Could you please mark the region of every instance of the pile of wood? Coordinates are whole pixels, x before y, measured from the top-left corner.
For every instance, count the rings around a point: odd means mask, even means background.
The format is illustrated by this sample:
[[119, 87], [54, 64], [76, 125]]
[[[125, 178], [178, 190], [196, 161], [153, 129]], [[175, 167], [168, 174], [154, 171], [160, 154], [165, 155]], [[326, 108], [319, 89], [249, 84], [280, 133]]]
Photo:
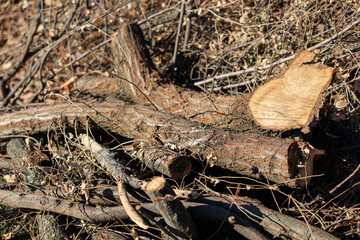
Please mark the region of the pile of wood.
[[[232, 96], [209, 94], [185, 88], [161, 81], [161, 75], [154, 67], [146, 47], [141, 30], [136, 24], [126, 25], [112, 37], [112, 48], [117, 72], [112, 78], [94, 77], [85, 77], [75, 82], [74, 88], [78, 91], [98, 96], [117, 96], [124, 100], [110, 99], [95, 101], [68, 101], [0, 115], [0, 135], [31, 134], [48, 131], [56, 123], [69, 126], [80, 126], [95, 125], [136, 141], [125, 148], [128, 154], [137, 158], [151, 169], [171, 178], [180, 179], [188, 175], [192, 168], [192, 161], [202, 161], [210, 167], [215, 166], [243, 175], [260, 180], [266, 179], [275, 185], [284, 185], [294, 188], [303, 188], [310, 183], [313, 170], [314, 158], [322, 152], [314, 148], [307, 142], [300, 139], [276, 138], [244, 133], [232, 129], [235, 120], [234, 115], [248, 111], [256, 123], [265, 129], [276, 130], [300, 129], [307, 132], [322, 103], [322, 92], [329, 85], [332, 75], [332, 69], [319, 63], [311, 63], [315, 54], [305, 50], [301, 51], [281, 76], [275, 76], [261, 86], [250, 96]], [[14, 207], [35, 209], [58, 213], [93, 222], [105, 222], [129, 218], [143, 229], [148, 229], [150, 225], [156, 225], [168, 239], [199, 239], [199, 234], [194, 219], [206, 218], [223, 223], [248, 239], [267, 239], [271, 236], [303, 239], [312, 237], [316, 239], [337, 239], [322, 230], [283, 214], [269, 209], [254, 201], [246, 198], [200, 194], [189, 191], [174, 191], [162, 176], [148, 181], [139, 179], [114, 159], [114, 155], [87, 135], [80, 135], [83, 145], [94, 153], [99, 164], [110, 173], [117, 183], [117, 189], [111, 189], [112, 195], [120, 199], [121, 206], [97, 208], [81, 203], [75, 203], [59, 197], [0, 190], [0, 204]], [[142, 203], [137, 199], [129, 199], [126, 186], [130, 186], [141, 191], [151, 199], [151, 203]], [[2, 161], [3, 168], [15, 168], [13, 161]], [[163, 216], [166, 226], [157, 223], [152, 217]]]

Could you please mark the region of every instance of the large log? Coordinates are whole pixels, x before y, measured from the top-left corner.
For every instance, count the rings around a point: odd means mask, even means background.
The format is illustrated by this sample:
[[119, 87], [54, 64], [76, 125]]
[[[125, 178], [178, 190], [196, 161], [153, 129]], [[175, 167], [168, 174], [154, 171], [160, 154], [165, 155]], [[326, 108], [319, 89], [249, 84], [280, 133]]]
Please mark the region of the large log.
[[108, 100], [101, 102], [90, 101], [76, 102], [67, 102], [49, 105], [43, 105], [35, 108], [7, 114], [0, 116], [0, 136], [27, 132], [28, 134], [47, 131], [57, 123], [73, 125], [75, 121], [84, 125], [91, 120], [100, 126], [129, 138], [143, 139], [155, 144], [160, 144], [177, 151], [190, 150], [194, 156], [204, 156], [210, 166], [215, 165], [249, 176], [259, 178], [266, 178], [271, 181], [284, 184], [293, 187], [297, 186], [304, 187], [309, 181], [312, 173], [313, 159], [316, 152], [309, 143], [287, 139], [273, 138], [248, 134], [242, 134], [234, 131], [209, 127], [169, 113], [157, 111], [142, 105], [131, 105], [119, 100]]

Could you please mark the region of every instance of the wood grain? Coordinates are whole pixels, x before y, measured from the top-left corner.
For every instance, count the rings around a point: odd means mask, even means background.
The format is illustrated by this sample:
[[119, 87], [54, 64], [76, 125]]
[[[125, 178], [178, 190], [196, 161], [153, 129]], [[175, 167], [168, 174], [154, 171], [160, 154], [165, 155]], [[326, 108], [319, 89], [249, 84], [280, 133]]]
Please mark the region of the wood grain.
[[274, 77], [257, 88], [249, 99], [248, 103], [250, 113], [257, 124], [266, 129], [277, 130], [286, 130], [300, 128], [306, 129], [322, 105], [322, 93], [328, 86], [331, 80], [333, 69], [320, 63], [309, 63], [314, 59], [315, 55], [313, 52], [302, 50], [292, 62], [287, 70], [284, 74]]

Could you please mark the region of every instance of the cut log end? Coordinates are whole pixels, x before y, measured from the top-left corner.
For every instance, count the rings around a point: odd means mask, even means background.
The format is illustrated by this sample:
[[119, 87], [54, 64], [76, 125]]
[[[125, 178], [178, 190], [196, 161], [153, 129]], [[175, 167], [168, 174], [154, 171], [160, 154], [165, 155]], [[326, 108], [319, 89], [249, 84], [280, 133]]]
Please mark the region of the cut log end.
[[159, 191], [164, 188], [164, 187], [166, 183], [166, 179], [163, 177], [155, 177], [149, 182], [148, 182], [145, 188], [145, 192], [147, 193], [151, 193]]
[[301, 128], [305, 130], [312, 121], [314, 117], [318, 112], [322, 105], [322, 93], [329, 86], [333, 73], [333, 69], [320, 63], [308, 63], [314, 59], [315, 54], [306, 50], [302, 50], [290, 64], [287, 70], [282, 74], [274, 77], [257, 88], [249, 99], [248, 103], [250, 113], [255, 122], [263, 128], [273, 130], [287, 130]]
[[175, 179], [180, 179], [188, 175], [191, 171], [192, 166], [191, 161], [189, 158], [190, 157], [182, 156], [177, 157], [177, 156], [173, 159], [172, 159], [168, 167], [169, 171], [169, 176]]

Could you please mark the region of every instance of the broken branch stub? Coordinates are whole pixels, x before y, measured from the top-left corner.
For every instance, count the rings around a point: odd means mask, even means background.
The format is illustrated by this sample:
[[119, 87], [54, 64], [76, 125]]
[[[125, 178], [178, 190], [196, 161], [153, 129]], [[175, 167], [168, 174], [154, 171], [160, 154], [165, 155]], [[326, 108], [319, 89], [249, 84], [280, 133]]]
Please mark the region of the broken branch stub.
[[309, 63], [315, 58], [315, 53], [302, 49], [290, 64], [287, 70], [282, 74], [274, 77], [258, 87], [250, 97], [248, 103], [250, 113], [255, 122], [263, 128], [273, 130], [287, 130], [301, 128], [304, 132], [308, 132], [308, 127], [322, 105], [322, 93], [327, 88], [330, 83], [333, 72], [333, 69], [320, 63]]

